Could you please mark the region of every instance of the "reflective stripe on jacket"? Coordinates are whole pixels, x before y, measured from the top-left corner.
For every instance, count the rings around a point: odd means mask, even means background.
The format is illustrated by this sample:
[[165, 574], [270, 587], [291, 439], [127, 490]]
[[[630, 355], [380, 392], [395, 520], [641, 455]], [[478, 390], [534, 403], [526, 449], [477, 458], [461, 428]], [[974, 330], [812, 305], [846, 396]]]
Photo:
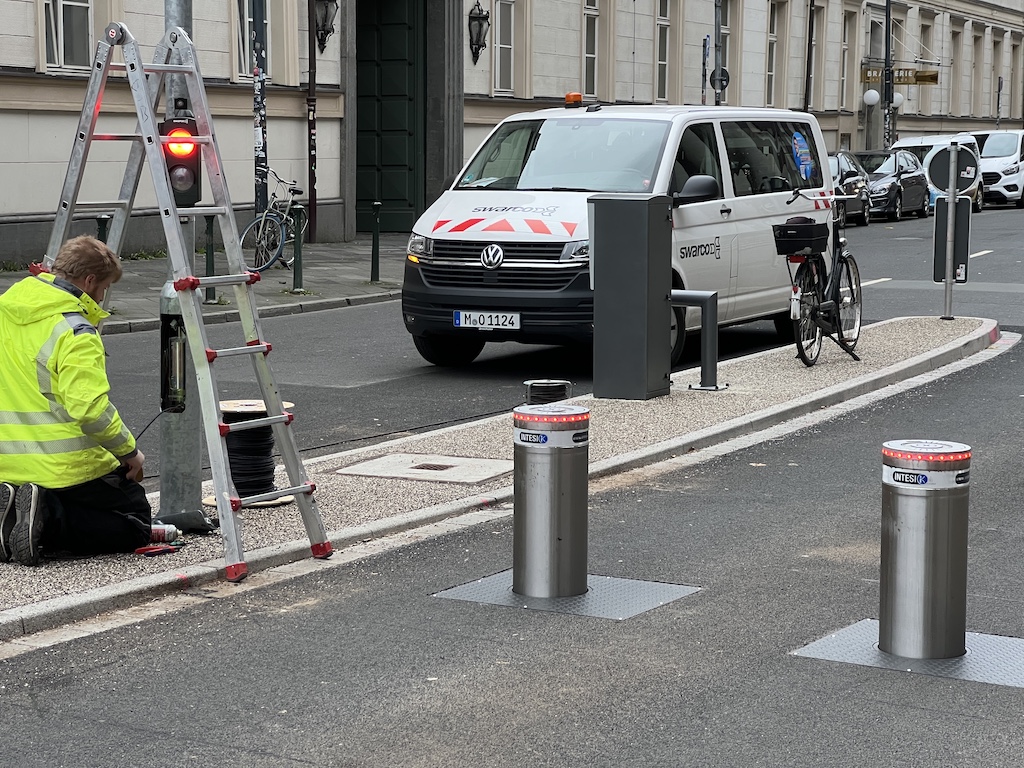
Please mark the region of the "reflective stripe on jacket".
[[135, 454], [135, 441], [108, 397], [110, 388], [105, 369], [105, 351], [95, 326], [107, 315], [92, 298], [68, 282], [47, 274], [22, 279], [0, 296], [0, 481], [18, 484], [33, 482], [48, 488], [65, 488], [95, 479], [118, 468], [121, 459]]

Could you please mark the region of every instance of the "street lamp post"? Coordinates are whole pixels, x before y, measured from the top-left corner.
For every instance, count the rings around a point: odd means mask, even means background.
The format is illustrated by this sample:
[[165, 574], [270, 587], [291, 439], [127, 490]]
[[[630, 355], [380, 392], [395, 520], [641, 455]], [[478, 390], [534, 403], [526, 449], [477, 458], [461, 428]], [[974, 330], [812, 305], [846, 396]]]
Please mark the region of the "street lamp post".
[[891, 7], [891, 0], [886, 0], [885, 7], [884, 42], [885, 59], [884, 63], [882, 88], [883, 114], [883, 148], [887, 150], [891, 148], [892, 136], [893, 74], [891, 24], [892, 20]]

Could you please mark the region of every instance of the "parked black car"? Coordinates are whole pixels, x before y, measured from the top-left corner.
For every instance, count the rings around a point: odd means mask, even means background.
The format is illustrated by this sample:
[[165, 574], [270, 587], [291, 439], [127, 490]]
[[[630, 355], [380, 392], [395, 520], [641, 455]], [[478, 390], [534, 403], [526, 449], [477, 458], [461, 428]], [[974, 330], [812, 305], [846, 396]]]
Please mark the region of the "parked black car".
[[829, 154], [829, 163], [835, 186], [835, 195], [856, 196], [856, 199], [844, 200], [836, 200], [834, 204], [834, 220], [840, 227], [844, 227], [849, 219], [853, 219], [858, 225], [867, 226], [870, 222], [869, 175], [852, 152], [840, 150]]
[[926, 175], [922, 166], [913, 154], [905, 150], [856, 151], [855, 156], [869, 173], [870, 183], [871, 215], [888, 216], [891, 221], [898, 221], [905, 211], [913, 211], [923, 218], [929, 216], [929, 191]]

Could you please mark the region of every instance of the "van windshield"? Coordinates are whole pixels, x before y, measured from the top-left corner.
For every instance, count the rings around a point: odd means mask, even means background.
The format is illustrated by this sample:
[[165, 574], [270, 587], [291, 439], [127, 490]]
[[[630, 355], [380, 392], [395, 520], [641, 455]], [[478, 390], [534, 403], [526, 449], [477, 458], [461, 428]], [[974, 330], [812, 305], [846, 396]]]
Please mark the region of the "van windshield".
[[992, 158], [1005, 157], [1017, 154], [1018, 148], [1019, 138], [1017, 134], [990, 134], [985, 142], [982, 152], [981, 157], [986, 158]]
[[477, 152], [457, 185], [456, 189], [545, 190], [601, 192], [647, 192], [651, 190], [670, 125], [666, 121], [565, 117], [545, 120], [512, 122], [502, 125]]

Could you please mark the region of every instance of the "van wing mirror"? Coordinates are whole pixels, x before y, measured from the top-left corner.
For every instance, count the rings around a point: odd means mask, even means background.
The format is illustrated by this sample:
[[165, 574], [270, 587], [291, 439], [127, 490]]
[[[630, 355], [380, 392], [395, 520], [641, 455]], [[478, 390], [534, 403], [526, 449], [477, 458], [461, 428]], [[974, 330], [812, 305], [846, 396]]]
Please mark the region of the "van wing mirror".
[[673, 194], [672, 199], [673, 207], [698, 202], [712, 200], [721, 197], [721, 191], [717, 179], [709, 175], [698, 174], [688, 178], [680, 191]]

